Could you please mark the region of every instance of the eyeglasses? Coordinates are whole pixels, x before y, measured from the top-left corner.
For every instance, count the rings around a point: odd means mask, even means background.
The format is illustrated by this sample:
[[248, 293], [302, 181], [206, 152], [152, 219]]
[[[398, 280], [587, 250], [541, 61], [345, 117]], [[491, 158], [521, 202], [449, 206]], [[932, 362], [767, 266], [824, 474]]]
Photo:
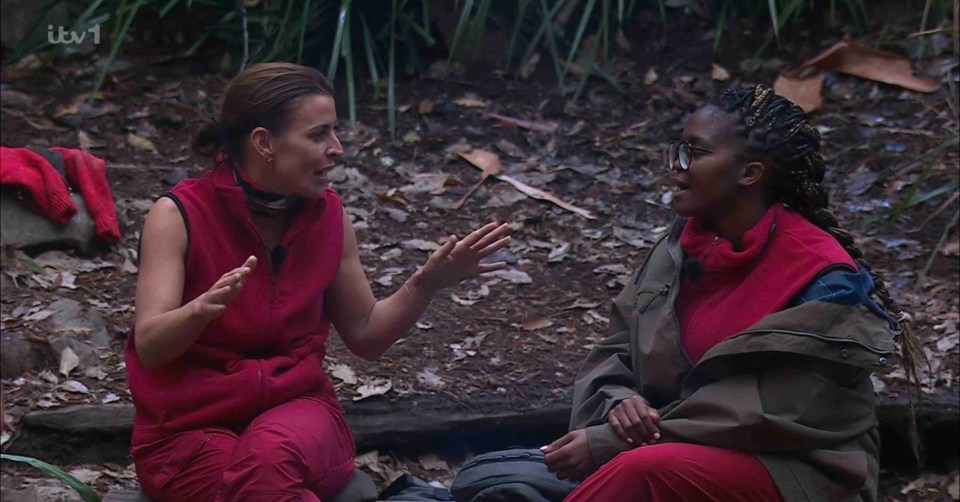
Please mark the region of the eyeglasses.
[[678, 165], [680, 171], [687, 171], [691, 168], [694, 153], [713, 153], [713, 151], [700, 148], [694, 146], [688, 142], [683, 141], [669, 143], [665, 153], [666, 167], [670, 170], [677, 170]]

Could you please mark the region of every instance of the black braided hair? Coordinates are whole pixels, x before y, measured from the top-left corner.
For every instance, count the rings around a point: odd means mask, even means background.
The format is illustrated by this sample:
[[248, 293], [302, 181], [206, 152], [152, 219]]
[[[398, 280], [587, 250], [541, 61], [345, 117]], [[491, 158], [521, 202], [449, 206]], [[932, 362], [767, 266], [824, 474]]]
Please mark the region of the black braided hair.
[[[820, 136], [800, 107], [762, 85], [724, 90], [708, 104], [729, 114], [734, 118], [736, 130], [745, 140], [749, 152], [763, 156], [773, 171], [768, 193], [770, 200], [782, 202], [834, 237], [854, 260], [872, 274], [875, 288], [873, 292], [887, 310], [896, 317], [901, 328], [898, 338], [903, 366], [913, 389], [917, 386], [920, 363], [923, 358], [921, 347], [910, 325], [909, 315], [902, 311], [890, 295], [881, 276], [867, 265], [850, 232], [841, 227], [835, 214], [830, 210], [828, 193], [822, 183], [825, 175], [824, 161], [820, 153]], [[919, 456], [919, 444], [915, 441], [915, 453]]]

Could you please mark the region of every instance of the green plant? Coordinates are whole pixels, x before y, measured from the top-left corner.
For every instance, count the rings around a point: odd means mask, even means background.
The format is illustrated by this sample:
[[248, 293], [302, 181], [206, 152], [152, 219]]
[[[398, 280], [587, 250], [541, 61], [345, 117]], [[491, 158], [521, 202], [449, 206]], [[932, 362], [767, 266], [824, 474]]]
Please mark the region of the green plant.
[[100, 497], [94, 490], [70, 474], [55, 466], [40, 460], [30, 457], [6, 454], [0, 454], [0, 459], [23, 463], [38, 469], [46, 474], [51, 476], [77, 491], [80, 497], [86, 502], [100, 502]]
[[[109, 26], [110, 49], [93, 88], [99, 90], [124, 45], [143, 29], [162, 22], [188, 36], [182, 53], [186, 56], [227, 49], [222, 60], [224, 71], [233, 72], [257, 61], [288, 60], [324, 69], [331, 79], [341, 78], [347, 89], [350, 122], [356, 120], [356, 100], [360, 88], [368, 81], [377, 100], [381, 97], [385, 75], [391, 134], [395, 134], [396, 95], [393, 89], [398, 70], [409, 74], [425, 72], [431, 59], [446, 58], [448, 62], [469, 63], [483, 51], [490, 25], [504, 26], [510, 38], [502, 57], [502, 68], [518, 75], [538, 52], [550, 60], [560, 92], [565, 92], [572, 73], [579, 74], [573, 97], [580, 97], [590, 77], [601, 78], [619, 90], [620, 82], [603, 66], [614, 54], [616, 39], [641, 9], [657, 10], [664, 25], [669, 21], [668, 8], [682, 7], [717, 21], [713, 47], [717, 51], [732, 20], [746, 18], [758, 23], [768, 19], [769, 31], [757, 54], [784, 37], [786, 25], [797, 24], [808, 14], [828, 8], [830, 22], [836, 24], [842, 15], [862, 26], [867, 24], [868, 3], [863, 0], [517, 0], [513, 2], [486, 0], [394, 0], [388, 4], [379, 0], [94, 0], [76, 13], [72, 31], [84, 31], [98, 25]], [[42, 23], [39, 19], [25, 42], [15, 51], [14, 59], [37, 52], [50, 59], [62, 53], [63, 46], [50, 44], [45, 37], [38, 36]], [[436, 9], [452, 5], [456, 16], [449, 40], [441, 40], [434, 27]], [[951, 12], [951, 0], [925, 0], [922, 31], [930, 19], [942, 19]], [[60, 4], [70, 7], [78, 4], [64, 0], [41, 0], [41, 14]]]

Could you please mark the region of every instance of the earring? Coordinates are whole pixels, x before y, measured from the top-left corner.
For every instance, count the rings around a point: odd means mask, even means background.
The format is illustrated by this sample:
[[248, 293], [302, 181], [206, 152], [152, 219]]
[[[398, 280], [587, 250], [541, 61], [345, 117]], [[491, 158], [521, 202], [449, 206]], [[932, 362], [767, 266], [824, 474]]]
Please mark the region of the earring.
[[268, 156], [266, 159], [266, 160], [268, 163], [272, 163], [273, 161], [273, 156]]

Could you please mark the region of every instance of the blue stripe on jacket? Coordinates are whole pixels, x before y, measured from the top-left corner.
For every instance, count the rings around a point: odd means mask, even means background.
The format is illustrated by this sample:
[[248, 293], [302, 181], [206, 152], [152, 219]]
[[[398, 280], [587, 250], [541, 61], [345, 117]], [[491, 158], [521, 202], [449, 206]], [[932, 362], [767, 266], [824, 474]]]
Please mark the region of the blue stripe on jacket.
[[791, 302], [790, 306], [796, 306], [811, 301], [820, 301], [852, 306], [866, 305], [870, 310], [888, 321], [892, 329], [899, 329], [899, 325], [893, 320], [879, 303], [871, 297], [874, 287], [874, 283], [871, 273], [859, 265], [857, 271], [853, 272], [848, 270], [829, 270], [817, 277]]

